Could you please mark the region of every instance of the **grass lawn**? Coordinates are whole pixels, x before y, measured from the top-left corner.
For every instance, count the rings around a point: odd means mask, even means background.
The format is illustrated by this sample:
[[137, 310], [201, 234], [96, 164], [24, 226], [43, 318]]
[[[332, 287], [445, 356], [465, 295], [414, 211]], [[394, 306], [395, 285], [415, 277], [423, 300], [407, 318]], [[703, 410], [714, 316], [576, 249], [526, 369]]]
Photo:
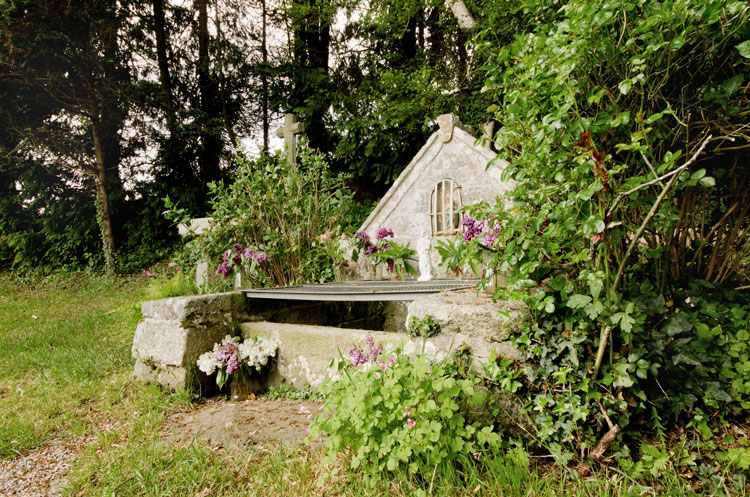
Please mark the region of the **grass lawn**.
[[[0, 274], [0, 460], [28, 452], [52, 439], [72, 439], [84, 435], [94, 435], [94, 440], [75, 462], [65, 492], [70, 495], [225, 496], [381, 495], [534, 496], [580, 495], [585, 496], [666, 495], [695, 495], [687, 481], [674, 474], [666, 478], [658, 489], [642, 486], [617, 471], [580, 479], [575, 471], [540, 465], [521, 449], [487, 459], [479, 466], [468, 464], [465, 471], [447, 467], [421, 477], [398, 475], [374, 479], [340, 466], [332, 477], [321, 463], [321, 449], [252, 446], [244, 449], [216, 449], [198, 444], [173, 447], [160, 438], [160, 429], [169, 413], [189, 407], [190, 398], [137, 382], [131, 377], [133, 362], [129, 355], [133, 333], [140, 316], [140, 303], [148, 297], [148, 282], [140, 278], [111, 279], [84, 274], [50, 278], [31, 284], [22, 284], [10, 276]], [[726, 489], [716, 489], [706, 494], [723, 495]]]

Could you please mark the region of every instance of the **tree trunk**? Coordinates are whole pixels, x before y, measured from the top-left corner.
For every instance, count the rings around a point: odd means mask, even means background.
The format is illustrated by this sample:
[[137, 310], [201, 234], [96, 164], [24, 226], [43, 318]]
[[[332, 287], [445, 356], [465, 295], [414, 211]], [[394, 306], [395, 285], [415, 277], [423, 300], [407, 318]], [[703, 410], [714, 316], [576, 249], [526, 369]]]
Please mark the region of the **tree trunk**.
[[115, 248], [115, 240], [111, 220], [109, 205], [109, 195], [107, 189], [107, 178], [104, 160], [104, 156], [101, 139], [101, 129], [98, 105], [97, 104], [94, 97], [90, 97], [90, 116], [95, 154], [96, 159], [95, 162], [94, 172], [97, 195], [97, 213], [102, 237], [106, 271], [108, 275], [115, 275], [114, 257], [113, 252]]
[[312, 2], [308, 0], [294, 0], [295, 11], [293, 20], [294, 30], [294, 56], [295, 62], [292, 76], [293, 86], [291, 100], [291, 109], [303, 109], [303, 122], [305, 120], [306, 132], [310, 146], [328, 152], [332, 145], [323, 120], [331, 102], [331, 96], [328, 66], [330, 49], [330, 31], [331, 17], [325, 3]]
[[216, 39], [216, 51], [217, 71], [219, 87], [219, 93], [222, 117], [226, 131], [233, 149], [239, 145], [237, 138], [233, 130], [231, 121], [228, 114], [226, 96], [224, 74], [223, 72], [222, 35], [220, 19], [220, 14], [217, 1], [215, 9]]
[[198, 46], [199, 50], [198, 71], [198, 83], [200, 96], [201, 124], [201, 144], [199, 154], [199, 158], [201, 170], [201, 189], [205, 192], [208, 183], [219, 178], [219, 162], [222, 145], [221, 134], [216, 125], [216, 119], [221, 119], [221, 114], [218, 103], [216, 80], [210, 75], [209, 56], [209, 39], [207, 5], [209, 0], [196, 0], [198, 11]]
[[175, 116], [172, 92], [171, 78], [169, 69], [167, 51], [167, 39], [165, 27], [165, 18], [163, 0], [153, 0], [154, 22], [154, 33], [156, 41], [157, 58], [162, 89], [164, 93], [164, 100], [168, 121], [169, 128], [169, 119], [173, 120]]
[[268, 65], [267, 34], [267, 9], [266, 0], [262, 0], [262, 24], [261, 43], [262, 65], [261, 79], [262, 85], [263, 131], [263, 151], [267, 156], [269, 149], [269, 108], [268, 110], [269, 97], [268, 74], [267, 75]]

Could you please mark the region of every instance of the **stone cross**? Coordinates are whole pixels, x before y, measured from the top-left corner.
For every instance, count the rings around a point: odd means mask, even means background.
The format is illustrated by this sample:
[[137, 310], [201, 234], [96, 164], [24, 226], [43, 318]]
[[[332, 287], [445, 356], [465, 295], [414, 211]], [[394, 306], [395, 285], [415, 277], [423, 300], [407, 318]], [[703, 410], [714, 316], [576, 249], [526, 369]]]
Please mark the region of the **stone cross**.
[[305, 128], [303, 123], [297, 122], [295, 114], [285, 114], [284, 119], [284, 125], [277, 129], [276, 133], [279, 138], [284, 138], [285, 145], [287, 150], [287, 158], [289, 163], [293, 165], [296, 164], [296, 135], [304, 132]]

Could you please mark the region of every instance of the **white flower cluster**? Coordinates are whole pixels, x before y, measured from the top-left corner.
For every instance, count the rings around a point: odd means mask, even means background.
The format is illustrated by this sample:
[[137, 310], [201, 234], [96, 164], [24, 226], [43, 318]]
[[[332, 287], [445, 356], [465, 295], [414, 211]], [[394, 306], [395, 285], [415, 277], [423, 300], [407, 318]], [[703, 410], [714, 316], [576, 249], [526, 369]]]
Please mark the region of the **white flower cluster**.
[[225, 368], [226, 364], [218, 359], [218, 354], [221, 347], [229, 343], [239, 344], [240, 338], [228, 335], [219, 343], [215, 343], [212, 350], [201, 355], [197, 362], [198, 369], [209, 375], [213, 374], [218, 369]]
[[239, 345], [239, 350], [241, 361], [251, 367], [255, 367], [258, 372], [262, 367], [266, 365], [271, 357], [275, 356], [277, 350], [280, 345], [280, 339], [276, 333], [269, 339], [258, 337], [254, 340], [250, 338]]
[[269, 359], [275, 356], [280, 343], [279, 335], [275, 333], [270, 339], [259, 337], [241, 342], [239, 337], [232, 337], [228, 335], [219, 343], [215, 343], [212, 351], [209, 351], [201, 355], [197, 361], [197, 365], [200, 370], [208, 375], [213, 374], [216, 370], [226, 368], [227, 363], [219, 359], [221, 347], [231, 343], [236, 344], [239, 357], [240, 364], [246, 364], [250, 367], [255, 367], [257, 371], [267, 364]]

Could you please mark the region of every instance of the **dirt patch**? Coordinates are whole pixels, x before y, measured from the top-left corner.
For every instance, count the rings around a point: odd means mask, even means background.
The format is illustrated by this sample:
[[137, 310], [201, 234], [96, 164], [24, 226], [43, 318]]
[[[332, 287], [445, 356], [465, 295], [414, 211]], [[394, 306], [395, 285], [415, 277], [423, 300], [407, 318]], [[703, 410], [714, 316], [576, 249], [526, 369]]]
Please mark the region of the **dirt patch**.
[[295, 445], [303, 442], [309, 424], [322, 408], [322, 403], [306, 400], [296, 400], [255, 398], [238, 402], [217, 398], [208, 400], [189, 411], [174, 414], [169, 417], [163, 429], [163, 439], [171, 443], [188, 444], [195, 440], [214, 448], [254, 445], [264, 445], [281, 443], [285, 446]]

